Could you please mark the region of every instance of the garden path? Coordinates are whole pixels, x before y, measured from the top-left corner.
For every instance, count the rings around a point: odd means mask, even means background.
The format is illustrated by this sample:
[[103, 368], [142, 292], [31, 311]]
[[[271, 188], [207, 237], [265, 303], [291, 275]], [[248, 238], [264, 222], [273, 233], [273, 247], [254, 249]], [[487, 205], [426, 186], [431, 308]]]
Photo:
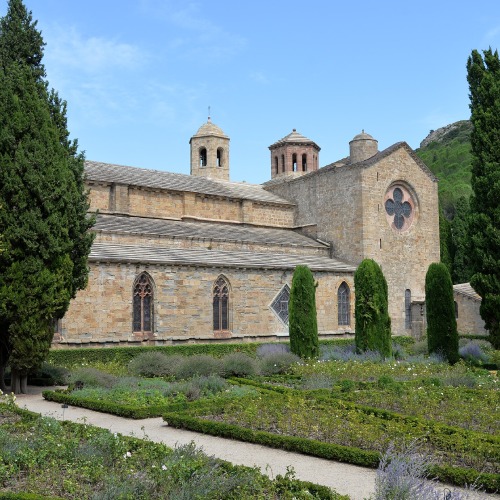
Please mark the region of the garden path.
[[[339, 493], [349, 495], [352, 500], [362, 500], [368, 498], [374, 490], [376, 472], [372, 469], [332, 461], [252, 444], [207, 435], [185, 430], [168, 427], [161, 417], [138, 420], [129, 419], [72, 406], [63, 409], [61, 404], [47, 401], [42, 398], [41, 391], [49, 388], [30, 387], [27, 394], [17, 396], [17, 403], [19, 407], [57, 419], [89, 424], [122, 434], [142, 438], [146, 437], [154, 442], [161, 442], [170, 447], [189, 443], [193, 440], [197, 446], [202, 447], [205, 453], [239, 465], [256, 466], [264, 473], [272, 477], [285, 474], [289, 466], [293, 467], [297, 479], [313, 482], [333, 488]], [[490, 500], [500, 499], [500, 495], [489, 495], [485, 494], [476, 497]]]

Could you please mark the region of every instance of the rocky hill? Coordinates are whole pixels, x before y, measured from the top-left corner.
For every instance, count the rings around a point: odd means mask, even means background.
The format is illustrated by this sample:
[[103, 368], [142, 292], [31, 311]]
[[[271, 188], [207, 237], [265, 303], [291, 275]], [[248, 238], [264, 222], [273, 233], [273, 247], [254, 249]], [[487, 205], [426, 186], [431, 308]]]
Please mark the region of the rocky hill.
[[439, 179], [439, 198], [445, 214], [449, 219], [453, 218], [456, 202], [461, 196], [469, 197], [472, 191], [470, 182], [471, 176], [471, 156], [470, 135], [472, 128], [471, 122], [467, 120], [462, 120], [430, 132], [428, 136], [422, 141], [416, 153]]

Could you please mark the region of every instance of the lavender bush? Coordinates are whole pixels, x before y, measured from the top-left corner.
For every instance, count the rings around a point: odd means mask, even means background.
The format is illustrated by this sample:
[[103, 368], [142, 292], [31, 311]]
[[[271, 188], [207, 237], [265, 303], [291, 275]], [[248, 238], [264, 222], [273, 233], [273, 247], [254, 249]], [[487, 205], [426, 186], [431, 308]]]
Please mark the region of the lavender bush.
[[459, 349], [459, 353], [460, 357], [469, 362], [473, 364], [479, 365], [483, 363], [488, 361], [488, 357], [483, 351], [481, 346], [477, 342], [473, 341], [474, 342], [470, 342]]

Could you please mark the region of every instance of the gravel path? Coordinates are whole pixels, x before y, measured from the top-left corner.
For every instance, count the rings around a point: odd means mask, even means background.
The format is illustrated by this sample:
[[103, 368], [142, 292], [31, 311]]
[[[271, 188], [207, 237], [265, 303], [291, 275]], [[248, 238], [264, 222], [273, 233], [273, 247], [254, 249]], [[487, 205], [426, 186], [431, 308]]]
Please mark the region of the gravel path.
[[[41, 396], [41, 388], [29, 387], [30, 394], [17, 396], [17, 403], [19, 407], [57, 419], [89, 424], [110, 430], [110, 431], [142, 438], [146, 437], [152, 441], [164, 443], [171, 447], [195, 441], [196, 445], [202, 447], [205, 453], [236, 464], [259, 467], [261, 471], [271, 477], [286, 473], [289, 466], [293, 467], [297, 479], [313, 482], [331, 487], [339, 493], [348, 495], [354, 500], [367, 499], [374, 490], [375, 470], [351, 465], [233, 440], [206, 435], [186, 430], [170, 428], [161, 418], [153, 418], [138, 420], [129, 419], [72, 406], [63, 409], [61, 404], [47, 401]], [[474, 498], [493, 499], [500, 499], [500, 495], [481, 495]]]

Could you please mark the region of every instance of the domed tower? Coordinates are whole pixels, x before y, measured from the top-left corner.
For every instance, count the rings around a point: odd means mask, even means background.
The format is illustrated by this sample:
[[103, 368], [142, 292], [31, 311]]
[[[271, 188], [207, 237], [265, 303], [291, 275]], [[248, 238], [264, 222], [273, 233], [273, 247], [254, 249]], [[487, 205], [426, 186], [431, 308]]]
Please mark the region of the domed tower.
[[269, 147], [271, 154], [271, 179], [289, 176], [300, 176], [312, 171], [318, 170], [319, 160], [319, 152], [321, 148], [313, 141], [305, 137], [293, 129], [293, 131], [289, 134]]
[[190, 174], [194, 176], [200, 176], [229, 181], [229, 137], [216, 125], [212, 123], [209, 116], [208, 121], [199, 128], [195, 135], [190, 138], [191, 160]]
[[357, 134], [349, 143], [350, 149], [350, 163], [352, 164], [360, 162], [372, 157], [373, 156], [378, 153], [378, 141], [376, 140], [370, 135], [366, 133], [362, 130], [361, 134]]

